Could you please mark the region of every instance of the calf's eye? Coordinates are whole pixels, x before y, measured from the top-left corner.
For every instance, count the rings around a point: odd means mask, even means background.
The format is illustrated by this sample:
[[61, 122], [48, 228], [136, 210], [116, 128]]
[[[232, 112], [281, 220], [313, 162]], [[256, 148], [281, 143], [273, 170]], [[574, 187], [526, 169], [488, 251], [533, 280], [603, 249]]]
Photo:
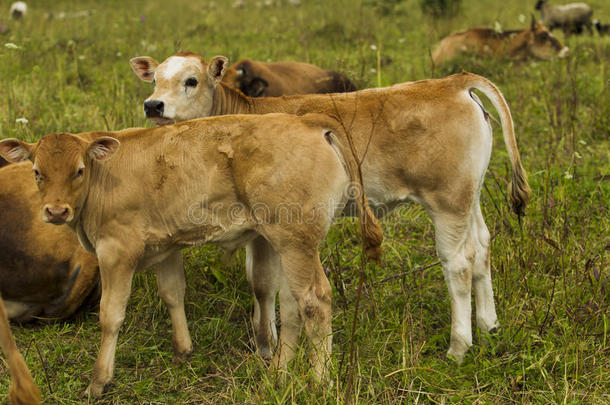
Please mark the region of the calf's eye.
[[78, 178], [82, 176], [84, 172], [84, 169], [83, 168], [79, 168], [75, 175], [73, 176], [76, 178]]
[[188, 78], [185, 82], [185, 86], [190, 87], [196, 87], [198, 83], [197, 79], [195, 78]]
[[36, 182], [40, 182], [42, 181], [42, 177], [40, 173], [37, 169], [33, 169], [33, 171], [35, 178]]

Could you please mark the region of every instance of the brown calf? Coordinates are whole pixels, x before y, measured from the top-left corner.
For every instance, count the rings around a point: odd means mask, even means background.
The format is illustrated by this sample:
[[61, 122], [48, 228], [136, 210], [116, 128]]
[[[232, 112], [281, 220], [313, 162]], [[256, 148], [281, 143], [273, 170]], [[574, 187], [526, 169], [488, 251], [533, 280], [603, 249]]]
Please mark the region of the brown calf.
[[34, 318], [57, 319], [70, 317], [85, 301], [99, 297], [99, 276], [96, 256], [83, 250], [74, 234], [69, 229], [55, 227], [42, 221], [39, 209], [40, 199], [35, 181], [32, 178], [32, 165], [28, 162], [5, 166], [0, 169], [0, 293], [4, 298], [9, 318], [23, 322]]
[[[503, 96], [494, 84], [483, 77], [467, 73], [453, 75], [442, 79], [421, 81], [342, 94], [286, 96], [279, 98], [249, 98], [221, 83], [228, 64], [224, 56], [215, 57], [208, 64], [196, 54], [182, 54], [177, 58], [172, 56], [152, 70], [140, 73], [156, 79], [155, 92], [145, 101], [158, 103], [162, 107], [148, 114], [149, 118], [158, 123], [181, 121], [203, 116], [233, 114], [263, 114], [271, 112], [282, 112], [294, 114], [323, 113], [333, 117], [349, 131], [354, 140], [359, 158], [364, 159], [362, 167], [368, 198], [377, 215], [381, 216], [408, 200], [419, 202], [430, 213], [435, 225], [437, 250], [440, 257], [451, 300], [452, 321], [449, 354], [461, 362], [472, 341], [471, 318], [471, 285], [474, 290], [477, 326], [486, 332], [494, 330], [498, 325], [492, 289], [489, 256], [490, 236], [481, 212], [479, 198], [482, 185], [491, 154], [492, 132], [488, 116], [472, 92], [477, 89], [488, 97], [500, 115], [504, 138], [512, 168], [511, 202], [516, 213], [522, 214], [529, 196], [529, 188], [517, 148], [510, 111]], [[281, 272], [279, 260], [264, 239], [256, 239], [247, 246], [246, 271], [255, 295], [254, 323], [258, 348], [264, 355], [268, 349], [268, 342], [274, 335], [274, 302], [279, 287], [280, 293], [280, 315], [294, 313], [296, 305], [274, 274]], [[186, 80], [197, 79], [199, 86], [185, 88]], [[282, 321], [282, 336], [286, 326]]]
[[[284, 318], [280, 349], [273, 364], [283, 368], [293, 355], [302, 323], [313, 345], [312, 360], [315, 376], [322, 378], [331, 350], [331, 289], [320, 263], [317, 248], [335, 217], [341, 213], [348, 199], [346, 191], [352, 187], [360, 188], [352, 155], [345, 151], [344, 142], [329, 130], [338, 123], [324, 115], [298, 117], [280, 114], [270, 114], [263, 116], [226, 116], [149, 129], [139, 129], [117, 133], [51, 134], [32, 145], [15, 139], [0, 140], [0, 154], [8, 160], [17, 161], [29, 158], [33, 162], [42, 200], [42, 216], [45, 221], [56, 224], [66, 223], [77, 232], [82, 243], [98, 255], [102, 285], [100, 315], [102, 342], [89, 391], [94, 396], [100, 395], [113, 374], [116, 343], [130, 293], [133, 273], [156, 265], [159, 294], [167, 304], [172, 321], [175, 353], [178, 359], [185, 359], [193, 349], [185, 318], [183, 301], [185, 285], [181, 248], [204, 243], [213, 243], [230, 250], [259, 237], [268, 241], [270, 251], [281, 259], [283, 272], [276, 275], [287, 287], [296, 306], [293, 316]], [[377, 256], [381, 231], [364, 198], [359, 203], [370, 251]], [[289, 330], [295, 335], [282, 340]]]
[[461, 32], [454, 33], [442, 39], [433, 52], [432, 59], [434, 64], [438, 65], [462, 55], [476, 55], [482, 57], [491, 56], [497, 58], [507, 57], [517, 60], [524, 60], [530, 58], [548, 60], [556, 56], [562, 58], [568, 55], [569, 49], [561, 44], [559, 40], [553, 36], [546, 27], [532, 19], [531, 25], [528, 29], [512, 31], [506, 31], [499, 33], [492, 29], [486, 28], [474, 28]]
[[12, 380], [11, 386], [9, 390], [9, 402], [13, 405], [33, 405], [40, 404], [40, 393], [32, 378], [28, 368], [23, 358], [17, 349], [15, 341], [11, 333], [7, 315], [1, 296], [0, 299], [0, 347], [4, 353], [8, 360], [9, 368]]

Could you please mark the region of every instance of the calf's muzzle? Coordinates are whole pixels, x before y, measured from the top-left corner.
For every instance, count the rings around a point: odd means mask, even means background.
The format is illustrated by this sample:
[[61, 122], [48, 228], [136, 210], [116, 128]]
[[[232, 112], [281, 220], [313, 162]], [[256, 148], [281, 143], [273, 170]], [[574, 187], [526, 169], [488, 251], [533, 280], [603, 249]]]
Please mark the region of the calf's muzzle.
[[54, 224], [63, 224], [70, 220], [72, 216], [72, 208], [65, 204], [56, 205], [46, 204], [43, 208], [43, 221]]
[[162, 117], [164, 109], [164, 105], [163, 101], [157, 100], [149, 100], [144, 103], [144, 110], [147, 118]]

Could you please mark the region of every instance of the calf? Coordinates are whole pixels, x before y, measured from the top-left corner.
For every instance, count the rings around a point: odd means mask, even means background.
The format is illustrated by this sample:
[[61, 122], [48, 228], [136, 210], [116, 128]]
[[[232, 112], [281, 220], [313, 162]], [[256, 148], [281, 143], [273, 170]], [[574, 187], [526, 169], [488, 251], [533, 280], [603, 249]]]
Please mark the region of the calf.
[[[312, 362], [316, 377], [322, 378], [331, 350], [331, 288], [320, 263], [317, 248], [337, 214], [341, 212], [348, 197], [344, 191], [352, 187], [360, 188], [352, 155], [345, 151], [344, 142], [327, 129], [337, 125], [335, 121], [323, 115], [296, 117], [291, 115], [270, 114], [263, 116], [226, 116], [149, 129], [139, 129], [120, 133], [50, 134], [34, 145], [13, 139], [0, 141], [0, 154], [12, 161], [31, 159], [42, 200], [42, 218], [51, 224], [67, 224], [76, 231], [82, 243], [98, 255], [102, 284], [100, 311], [102, 342], [89, 393], [99, 396], [112, 377], [118, 332], [124, 317], [134, 272], [156, 266], [159, 293], [168, 307], [173, 326], [173, 340], [177, 360], [190, 355], [192, 346], [185, 318], [183, 301], [185, 285], [181, 248], [210, 242], [231, 250], [260, 236], [268, 241], [270, 250], [282, 260], [283, 273], [277, 275], [287, 287], [297, 311], [282, 320], [296, 334], [283, 342], [273, 364], [283, 368], [295, 348], [302, 322], [313, 345]], [[382, 232], [364, 199], [357, 198], [370, 253], [377, 257]]]
[[568, 55], [569, 49], [563, 45], [541, 24], [532, 19], [531, 26], [527, 29], [516, 31], [506, 31], [499, 33], [492, 29], [486, 28], [473, 28], [465, 31], [454, 33], [442, 39], [433, 52], [432, 57], [434, 65], [440, 65], [458, 56], [466, 54], [472, 54], [482, 57], [510, 58], [516, 60], [524, 60], [530, 58], [548, 60], [556, 56], [562, 58]]
[[[283, 112], [300, 115], [314, 112], [332, 115], [352, 136], [358, 158], [363, 160], [362, 169], [369, 201], [380, 217], [397, 206], [410, 200], [421, 203], [431, 216], [435, 224], [437, 247], [451, 299], [451, 340], [448, 354], [461, 361], [472, 342], [470, 294], [472, 284], [476, 301], [476, 323], [484, 332], [493, 331], [498, 326], [491, 284], [489, 252], [490, 236], [482, 215], [479, 201], [482, 184], [491, 154], [492, 132], [487, 113], [472, 92], [477, 89], [487, 96], [499, 113], [505, 142], [512, 167], [512, 183], [510, 195], [513, 211], [521, 216], [529, 197], [529, 188], [516, 143], [510, 111], [502, 94], [493, 83], [478, 75], [463, 73], [441, 79], [399, 84], [392, 87], [337, 94], [288, 96], [277, 98], [250, 98], [224, 84], [222, 80], [228, 64], [227, 58], [220, 56], [213, 58], [209, 64], [196, 54], [182, 54], [169, 58], [152, 70], [140, 72], [142, 79], [153, 77], [156, 81], [154, 93], [145, 101], [145, 105], [155, 104], [158, 108], [146, 110], [149, 118], [159, 124], [213, 115]], [[264, 337], [274, 336], [274, 302], [278, 287], [280, 291], [280, 315], [294, 313], [296, 304], [284, 287], [266, 280], [279, 280], [274, 274], [280, 271], [280, 261], [263, 238], [252, 240], [247, 247], [246, 271], [256, 297], [254, 319], [258, 346], [262, 353], [269, 349]], [[197, 86], [185, 86], [191, 80], [197, 81]], [[282, 322], [282, 336], [288, 325]]]
[[0, 298], [0, 347], [7, 358], [12, 381], [9, 391], [9, 402], [14, 405], [33, 405], [40, 404], [40, 393], [32, 378], [27, 366], [23, 358], [17, 349], [15, 341], [11, 333], [8, 318], [1, 296]]
[[0, 169], [0, 294], [4, 297], [9, 318], [20, 321], [27, 321], [34, 318], [57, 319], [70, 317], [86, 300], [99, 298], [99, 275], [96, 256], [83, 250], [74, 234], [68, 229], [55, 227], [43, 222], [40, 216], [38, 190], [35, 182], [32, 178], [32, 165], [28, 162], [6, 166]]
[[[285, 95], [344, 92], [355, 91], [355, 87], [350, 80], [338, 72], [325, 70], [311, 64], [298, 62], [262, 62], [249, 59], [242, 59], [227, 69], [223, 82], [227, 85], [241, 91], [246, 95], [252, 97], [272, 97]], [[154, 60], [148, 57], [137, 57], [130, 61], [131, 66], [135, 73], [154, 70], [156, 66]], [[151, 76], [148, 81], [153, 81]]]
[[557, 28], [561, 28], [566, 35], [573, 34], [581, 34], [586, 27], [590, 33], [592, 33], [591, 22], [593, 11], [589, 5], [585, 3], [571, 3], [563, 5], [552, 5], [548, 4], [547, 0], [538, 0], [534, 8], [540, 11], [543, 24], [547, 26], [550, 30]]

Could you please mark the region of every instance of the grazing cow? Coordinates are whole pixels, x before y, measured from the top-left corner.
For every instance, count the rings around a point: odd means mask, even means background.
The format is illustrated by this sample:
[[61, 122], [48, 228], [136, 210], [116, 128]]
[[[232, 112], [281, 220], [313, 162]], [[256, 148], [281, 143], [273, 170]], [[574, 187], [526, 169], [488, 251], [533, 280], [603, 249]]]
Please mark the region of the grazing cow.
[[571, 3], [563, 5], [549, 5], [547, 0], [538, 0], [534, 8], [540, 11], [541, 15], [542, 23], [550, 29], [561, 28], [565, 35], [574, 34], [581, 34], [586, 27], [591, 34], [592, 32], [592, 23], [591, 19], [593, 11], [589, 5], [585, 3]]
[[[355, 91], [355, 87], [350, 80], [338, 72], [325, 70], [311, 64], [298, 62], [261, 62], [248, 59], [242, 59], [229, 68], [223, 78], [223, 82], [229, 86], [241, 91], [246, 95], [252, 97], [272, 97], [297, 94], [332, 93]], [[130, 61], [131, 66], [135, 73], [142, 77], [138, 72], [155, 70], [155, 62], [151, 57], [137, 57]], [[152, 76], [147, 80], [152, 81]]]
[[32, 178], [32, 165], [28, 162], [5, 166], [0, 169], [0, 293], [4, 298], [9, 318], [20, 321], [27, 321], [35, 318], [58, 319], [70, 317], [84, 302], [98, 297], [99, 274], [96, 257], [83, 249], [74, 234], [68, 229], [55, 227], [42, 221], [39, 210], [40, 199], [35, 181]]
[[40, 393], [32, 378], [28, 368], [23, 358], [17, 349], [15, 341], [11, 333], [7, 314], [1, 296], [0, 298], [0, 347], [7, 358], [12, 381], [9, 391], [9, 402], [13, 405], [35, 405], [40, 404]]
[[569, 50], [541, 24], [532, 19], [531, 25], [528, 29], [513, 31], [506, 31], [499, 33], [492, 29], [486, 28], [474, 28], [461, 32], [454, 33], [442, 39], [433, 52], [432, 58], [434, 65], [439, 65], [458, 56], [466, 54], [472, 54], [482, 57], [507, 57], [517, 60], [532, 58], [543, 60], [548, 60], [556, 56], [562, 58], [568, 56]]
[[[283, 273], [276, 275], [286, 284], [297, 307], [291, 317], [284, 318], [287, 332], [291, 326], [295, 335], [286, 340], [281, 336], [282, 347], [273, 364], [283, 368], [295, 349], [302, 322], [313, 345], [312, 364], [316, 377], [323, 378], [331, 349], [331, 288], [320, 263], [317, 247], [326, 234], [335, 216], [341, 213], [348, 198], [347, 189], [361, 190], [353, 156], [346, 151], [345, 141], [328, 129], [338, 124], [326, 115], [295, 116], [284, 114], [269, 114], [262, 116], [232, 116], [212, 118], [150, 129], [136, 129], [120, 133], [50, 134], [33, 145], [14, 139], [0, 140], [0, 154], [10, 161], [32, 160], [42, 200], [42, 217], [47, 223], [67, 224], [76, 231], [82, 243], [98, 255], [102, 284], [100, 311], [102, 342], [89, 393], [98, 397], [112, 377], [118, 332], [124, 317], [134, 272], [156, 266], [159, 293], [168, 306], [173, 326], [173, 340], [177, 360], [186, 358], [193, 349], [183, 308], [185, 283], [181, 248], [211, 242], [231, 251], [248, 241], [261, 237], [268, 241], [271, 251], [282, 260]], [[378, 257], [382, 231], [363, 197], [356, 198], [363, 221], [368, 250], [373, 257]]]
[[[502, 94], [493, 83], [478, 75], [463, 73], [440, 79], [399, 84], [392, 87], [337, 94], [288, 96], [277, 98], [249, 98], [221, 82], [229, 61], [223, 56], [217, 56], [208, 63], [195, 54], [167, 58], [153, 70], [140, 72], [144, 79], [154, 77], [156, 81], [154, 93], [145, 101], [147, 116], [156, 123], [166, 123], [213, 115], [282, 112], [300, 115], [313, 112], [329, 114], [344, 125], [353, 138], [360, 158], [365, 157], [362, 168], [368, 197], [378, 216], [409, 200], [421, 203], [430, 214], [435, 224], [437, 250], [441, 260], [451, 300], [452, 321], [449, 354], [461, 362], [472, 341], [470, 296], [472, 283], [476, 300], [476, 323], [485, 333], [498, 327], [491, 283], [489, 253], [490, 236], [480, 209], [479, 198], [483, 180], [491, 155], [492, 131], [487, 114], [472, 91], [479, 90], [489, 98], [500, 115], [504, 138], [512, 168], [512, 185], [510, 195], [513, 212], [522, 215], [529, 196], [529, 188], [516, 143], [510, 111]], [[263, 353], [268, 349], [263, 338], [274, 334], [274, 302], [278, 285], [267, 281], [279, 279], [269, 273], [279, 272], [280, 262], [265, 240], [258, 238], [246, 247], [246, 271], [255, 295], [254, 323], [258, 348]], [[293, 313], [296, 303], [280, 287], [280, 312]], [[198, 86], [185, 86], [188, 80], [197, 80]], [[287, 325], [282, 321], [282, 335]]]

